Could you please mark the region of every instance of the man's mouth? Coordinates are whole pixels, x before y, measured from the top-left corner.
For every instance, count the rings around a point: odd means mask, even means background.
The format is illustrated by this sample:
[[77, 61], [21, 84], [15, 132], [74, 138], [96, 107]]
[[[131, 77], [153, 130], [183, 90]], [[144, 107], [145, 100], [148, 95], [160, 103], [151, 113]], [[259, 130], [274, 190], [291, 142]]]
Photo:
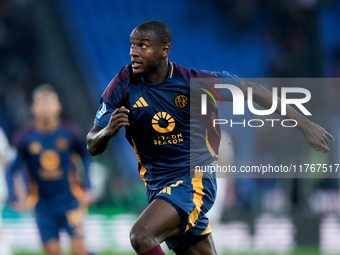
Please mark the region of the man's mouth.
[[132, 68], [135, 69], [141, 66], [142, 63], [140, 62], [134, 61], [130, 62], [132, 63]]

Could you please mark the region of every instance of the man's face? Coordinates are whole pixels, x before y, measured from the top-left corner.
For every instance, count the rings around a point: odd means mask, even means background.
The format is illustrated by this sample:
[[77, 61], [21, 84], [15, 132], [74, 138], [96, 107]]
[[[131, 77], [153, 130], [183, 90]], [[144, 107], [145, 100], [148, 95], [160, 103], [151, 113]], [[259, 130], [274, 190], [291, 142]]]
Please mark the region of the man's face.
[[155, 36], [153, 31], [139, 31], [135, 29], [131, 34], [130, 39], [130, 51], [131, 61], [133, 73], [141, 76], [150, 74], [157, 71], [160, 65], [160, 63], [164, 57], [163, 47], [160, 42], [156, 40]]
[[35, 95], [33, 99], [32, 109], [32, 113], [37, 119], [46, 120], [46, 121], [52, 119], [58, 118], [61, 112], [62, 108], [57, 95], [53, 92], [45, 91], [47, 92], [42, 92]]

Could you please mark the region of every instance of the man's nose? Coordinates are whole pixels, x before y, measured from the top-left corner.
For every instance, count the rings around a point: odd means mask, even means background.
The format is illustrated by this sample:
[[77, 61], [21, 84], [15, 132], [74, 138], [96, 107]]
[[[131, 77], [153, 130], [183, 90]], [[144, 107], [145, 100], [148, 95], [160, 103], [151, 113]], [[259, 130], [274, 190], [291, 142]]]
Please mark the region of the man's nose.
[[131, 46], [130, 49], [130, 56], [135, 57], [133, 56], [138, 56], [139, 54], [139, 52], [137, 48], [139, 48], [135, 46]]

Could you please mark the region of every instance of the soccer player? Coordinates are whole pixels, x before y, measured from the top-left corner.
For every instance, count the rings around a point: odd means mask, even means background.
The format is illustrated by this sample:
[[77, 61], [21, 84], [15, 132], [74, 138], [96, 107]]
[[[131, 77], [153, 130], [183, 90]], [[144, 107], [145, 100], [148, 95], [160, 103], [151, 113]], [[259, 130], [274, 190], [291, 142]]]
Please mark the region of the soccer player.
[[[117, 134], [121, 128], [125, 126], [126, 138], [134, 148], [139, 161], [139, 171], [146, 185], [149, 204], [131, 229], [130, 238], [132, 246], [138, 254], [165, 254], [159, 245], [164, 241], [178, 254], [216, 254], [212, 238], [210, 225], [206, 214], [214, 202], [216, 191], [216, 179], [210, 175], [202, 177], [202, 172], [193, 173], [192, 166], [206, 166], [216, 160], [219, 140], [219, 131], [212, 128], [210, 117], [218, 117], [215, 107], [210, 107], [204, 122], [190, 119], [190, 112], [195, 105], [190, 105], [199, 89], [190, 87], [190, 78], [215, 79], [224, 78], [241, 89], [246, 96], [248, 87], [252, 88], [255, 102], [268, 109], [272, 101], [271, 93], [263, 87], [226, 72], [212, 72], [183, 67], [168, 60], [172, 39], [171, 32], [167, 25], [159, 21], [147, 21], [136, 27], [130, 35], [130, 48], [131, 64], [123, 67], [109, 84], [102, 96], [100, 106], [95, 118], [93, 127], [87, 137], [88, 150], [93, 156], [104, 152], [111, 138]], [[311, 122], [289, 106], [286, 118], [298, 120], [298, 127], [308, 142], [314, 149], [325, 152], [329, 150], [327, 141], [333, 137], [317, 124]], [[232, 100], [230, 90], [220, 89], [218, 92], [222, 100]]]
[[37, 192], [38, 200], [35, 206], [35, 216], [41, 239], [46, 253], [50, 255], [59, 255], [63, 253], [59, 243], [59, 231], [65, 229], [71, 238], [71, 249], [73, 254], [78, 255], [86, 255], [91, 254], [86, 251], [83, 237], [82, 218], [82, 211], [79, 203], [72, 191], [70, 186], [71, 182], [69, 178], [73, 175], [74, 162], [72, 162], [73, 155], [79, 155], [82, 160], [86, 174], [86, 197], [90, 198], [90, 182], [88, 172], [90, 161], [90, 157], [86, 149], [85, 138], [79, 128], [72, 124], [61, 120], [60, 116], [62, 109], [57, 93], [51, 85], [43, 84], [35, 89], [32, 94], [32, 105], [31, 110], [34, 118], [32, 123], [21, 129], [14, 136], [14, 144], [17, 149], [17, 156], [10, 168], [7, 174], [7, 181], [10, 200], [15, 210], [22, 211], [26, 209], [26, 205], [22, 200], [18, 199], [15, 189], [13, 179], [15, 172], [23, 166], [23, 162], [27, 170], [29, 182], [29, 190]]

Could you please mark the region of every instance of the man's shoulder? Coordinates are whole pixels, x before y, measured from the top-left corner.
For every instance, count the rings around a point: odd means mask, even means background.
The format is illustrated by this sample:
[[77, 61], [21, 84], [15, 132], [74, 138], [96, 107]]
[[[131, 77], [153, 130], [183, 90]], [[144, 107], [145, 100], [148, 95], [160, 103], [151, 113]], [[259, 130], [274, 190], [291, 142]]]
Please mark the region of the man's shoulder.
[[120, 81], [124, 81], [130, 79], [132, 76], [132, 68], [130, 63], [129, 65], [127, 65], [123, 67], [119, 70], [114, 78], [116, 78], [120, 80]]
[[112, 80], [111, 80], [103, 94], [103, 98], [104, 98], [107, 100], [113, 92], [115, 90], [119, 88], [122, 90], [127, 86], [128, 86], [131, 80], [133, 80], [133, 76], [131, 67], [131, 63], [130, 65], [127, 65], [120, 69]]
[[192, 67], [185, 67], [179, 64], [175, 63], [173, 63], [174, 68], [173, 72], [174, 74], [174, 78], [183, 77], [190, 79], [191, 78], [215, 78], [219, 77], [219, 73], [217, 72], [206, 70], [202, 70]]
[[229, 83], [240, 85], [239, 77], [236, 75], [227, 71], [213, 71], [201, 69], [199, 69], [192, 67], [184, 67], [178, 64], [174, 63], [173, 64], [174, 68], [173, 73], [173, 78], [181, 81], [187, 84], [193, 85], [194, 84], [200, 84], [204, 83], [208, 84]]
[[11, 138], [11, 142], [14, 146], [18, 146], [21, 143], [35, 131], [35, 129], [33, 123], [29, 123], [21, 127], [17, 130], [14, 133]]

